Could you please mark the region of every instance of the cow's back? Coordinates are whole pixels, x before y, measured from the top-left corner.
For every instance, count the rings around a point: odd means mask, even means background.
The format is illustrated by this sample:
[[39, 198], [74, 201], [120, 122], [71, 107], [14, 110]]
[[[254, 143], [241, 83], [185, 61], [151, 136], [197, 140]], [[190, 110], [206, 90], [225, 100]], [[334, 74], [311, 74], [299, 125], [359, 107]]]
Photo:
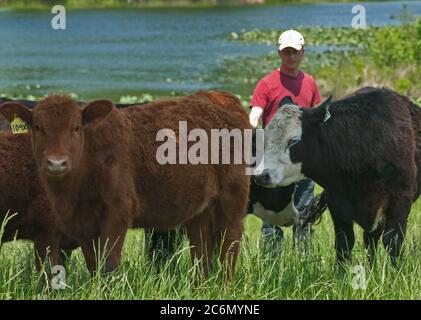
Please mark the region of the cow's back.
[[[388, 174], [391, 178], [396, 170], [408, 169], [414, 164], [413, 159], [415, 152], [415, 145], [408, 142], [413, 141], [412, 122], [410, 113], [397, 94], [387, 89], [363, 88], [352, 95], [336, 101], [332, 103], [331, 108], [332, 119], [323, 124], [320, 134], [325, 141], [329, 141], [329, 146], [323, 151], [327, 157], [326, 166], [330, 168], [338, 167], [354, 176], [359, 175], [363, 178], [371, 179], [381, 177], [387, 179]], [[368, 171], [375, 176], [367, 176]], [[401, 141], [407, 141], [403, 145]]]
[[[157, 226], [156, 220], [153, 224], [148, 216], [143, 215], [141, 219], [144, 225], [165, 228], [177, 220], [177, 224], [187, 216], [184, 212], [198, 213], [210, 205], [212, 200], [220, 197], [222, 192], [227, 197], [234, 197], [239, 188], [249, 189], [249, 177], [245, 175], [246, 164], [225, 164], [214, 165], [210, 164], [211, 148], [208, 149], [208, 164], [191, 164], [188, 159], [182, 159], [179, 155], [179, 149], [183, 139], [179, 131], [179, 125], [186, 125], [187, 132], [195, 128], [200, 128], [206, 133], [210, 144], [211, 138], [211, 130], [224, 128], [229, 130], [250, 128], [247, 115], [238, 99], [230, 94], [213, 92], [208, 93], [201, 92], [185, 97], [158, 101], [138, 107], [132, 107], [124, 110], [132, 124], [134, 136], [135, 154], [137, 158], [139, 176], [137, 181], [143, 212], [153, 211], [174, 221], [160, 221], [161, 225]], [[165, 141], [157, 141], [157, 133], [163, 129], [169, 129], [175, 133], [174, 142], [177, 147], [176, 158], [177, 164], [159, 164], [157, 157]], [[187, 152], [196, 141], [187, 143]], [[233, 149], [231, 140], [231, 163], [233, 162]]]
[[327, 200], [330, 207], [337, 207], [348, 199], [348, 206], [342, 206], [341, 217], [344, 221], [355, 221], [366, 230], [371, 230], [376, 224], [376, 217], [387, 211], [387, 207], [401, 195], [405, 189], [406, 196], [413, 197], [416, 185], [417, 171], [416, 154], [419, 152], [416, 147], [413, 120], [407, 106], [399, 95], [388, 89], [364, 88], [349, 96], [338, 100], [331, 104], [331, 119], [322, 124], [320, 131], [324, 144], [321, 148], [324, 156], [318, 167], [319, 172], [323, 171], [326, 176], [323, 182], [314, 180], [323, 186], [327, 192]]

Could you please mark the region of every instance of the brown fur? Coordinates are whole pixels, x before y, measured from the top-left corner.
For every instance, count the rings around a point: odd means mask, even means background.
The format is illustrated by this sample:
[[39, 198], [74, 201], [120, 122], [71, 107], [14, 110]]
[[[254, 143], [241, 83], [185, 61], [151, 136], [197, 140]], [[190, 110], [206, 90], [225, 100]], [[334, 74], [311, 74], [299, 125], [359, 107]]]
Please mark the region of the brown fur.
[[[41, 187], [37, 174], [36, 166], [31, 149], [31, 143], [29, 134], [24, 134], [14, 135], [9, 132], [0, 132], [0, 184], [1, 188], [0, 197], [0, 224], [4, 221], [9, 210], [9, 216], [17, 213], [5, 226], [4, 233], [1, 240], [2, 243], [15, 239], [13, 238], [30, 240], [34, 241], [35, 252], [42, 262], [46, 257], [49, 249], [51, 261], [53, 265], [61, 263], [59, 255], [60, 249], [69, 250], [73, 249], [77, 247], [75, 243], [67, 239], [62, 239], [62, 235], [57, 227], [56, 216], [51, 214], [49, 203], [46, 199], [45, 194]], [[39, 268], [39, 260], [36, 258], [37, 265]]]
[[1, 114], [0, 117], [0, 131], [11, 131], [10, 124]]
[[[70, 97], [50, 96], [40, 103], [33, 112], [14, 109], [31, 127], [35, 157], [49, 197], [66, 233], [80, 241], [89, 270], [95, 270], [95, 258], [92, 240], [101, 241], [100, 249], [104, 251], [104, 241], [108, 240], [108, 254], [105, 266], [106, 272], [115, 269], [120, 263], [122, 245], [127, 228], [134, 227], [169, 229], [181, 224], [185, 227], [192, 246], [192, 257], [204, 258], [204, 272], [208, 271], [213, 251], [220, 247], [222, 260], [228, 257], [228, 278], [232, 276], [243, 230], [242, 220], [246, 213], [249, 185], [249, 177], [245, 175], [245, 164], [233, 165], [193, 165], [189, 164], [159, 165], [155, 158], [157, 148], [163, 142], [156, 142], [156, 134], [160, 128], [169, 128], [178, 133], [179, 120], [188, 120], [188, 129], [199, 128], [206, 130], [209, 137], [211, 128], [244, 129], [249, 127], [248, 118], [238, 99], [230, 94], [222, 92], [200, 92], [187, 97], [157, 101], [140, 107], [130, 107], [124, 110], [118, 110], [114, 107], [109, 113], [104, 110], [111, 102], [99, 101], [90, 104], [81, 112]], [[64, 177], [56, 178], [46, 175], [44, 170], [47, 166], [45, 155], [50, 156], [66, 155], [71, 169]], [[86, 123], [80, 131], [76, 129], [81, 123]], [[35, 131], [35, 126], [41, 126], [40, 131]], [[2, 113], [7, 114], [6, 108], [2, 108]]]

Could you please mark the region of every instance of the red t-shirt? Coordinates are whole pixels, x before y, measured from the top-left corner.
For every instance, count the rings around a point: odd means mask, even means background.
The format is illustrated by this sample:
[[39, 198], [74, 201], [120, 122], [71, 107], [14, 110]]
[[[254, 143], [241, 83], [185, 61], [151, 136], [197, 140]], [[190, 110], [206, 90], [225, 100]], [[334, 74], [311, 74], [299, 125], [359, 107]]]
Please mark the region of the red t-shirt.
[[296, 78], [280, 72], [280, 69], [276, 69], [258, 82], [254, 92], [250, 103], [250, 107], [260, 107], [264, 109], [262, 118], [263, 122], [263, 126], [264, 128], [278, 109], [280, 103], [285, 97], [289, 96], [295, 104], [303, 108], [310, 108], [317, 104], [321, 101], [319, 92], [316, 84], [312, 76], [300, 71]]

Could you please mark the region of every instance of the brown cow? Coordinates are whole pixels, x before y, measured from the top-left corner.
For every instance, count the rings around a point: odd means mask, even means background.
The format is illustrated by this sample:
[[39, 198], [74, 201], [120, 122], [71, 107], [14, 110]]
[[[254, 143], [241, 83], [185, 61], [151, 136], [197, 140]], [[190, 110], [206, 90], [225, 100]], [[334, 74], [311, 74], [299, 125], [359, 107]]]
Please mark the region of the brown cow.
[[10, 132], [0, 132], [0, 224], [4, 223], [7, 214], [9, 211], [9, 217], [16, 213], [4, 226], [3, 234], [1, 238], [1, 243], [18, 239], [25, 239], [34, 241], [37, 268], [39, 269], [40, 265], [40, 260], [44, 262], [48, 250], [52, 265], [61, 264], [60, 248], [65, 250], [68, 254], [77, 247], [76, 243], [67, 239], [63, 239], [56, 222], [56, 216], [51, 213], [49, 203], [46, 198], [38, 178], [35, 161], [32, 153], [31, 142], [29, 134], [19, 134], [15, 135]]
[[[176, 233], [175, 230], [165, 231], [161, 232], [147, 229], [145, 231], [145, 236], [150, 239], [150, 244], [148, 251], [150, 258], [153, 259], [153, 257], [158, 258], [157, 262], [167, 259], [173, 254], [176, 248], [180, 243], [180, 241], [175, 241], [175, 239], [181, 240], [181, 237], [176, 237]], [[27, 107], [31, 109], [36, 106], [37, 102], [33, 100], [14, 100], [0, 97], [0, 104], [7, 102], [17, 102], [21, 103]], [[11, 126], [9, 122], [0, 114], [0, 131], [11, 131]], [[116, 104], [117, 109], [130, 107], [137, 104]], [[2, 222], [5, 217], [5, 215], [9, 209], [5, 207], [0, 216]], [[87, 104], [78, 100], [77, 104], [80, 106]], [[31, 228], [31, 226], [25, 226], [21, 225], [19, 229], [27, 228], [27, 227]], [[144, 102], [139, 104], [145, 104]], [[20, 170], [19, 168], [16, 170]]]
[[163, 143], [156, 140], [157, 132], [165, 127], [178, 133], [179, 121], [187, 120], [188, 129], [197, 128], [204, 129], [210, 138], [212, 129], [225, 128], [229, 130], [236, 128], [243, 129], [249, 128], [248, 118], [238, 99], [230, 94], [221, 92], [200, 92], [190, 96], [176, 99], [157, 101], [143, 106], [117, 110], [111, 102], [106, 100], [93, 101], [82, 110], [76, 106], [75, 101], [69, 97], [54, 95], [42, 100], [33, 111], [18, 103], [5, 103], [0, 107], [0, 111], [10, 122], [16, 114], [27, 123], [32, 134], [33, 148], [41, 179], [65, 232], [80, 241], [88, 268], [92, 271], [96, 268], [95, 250], [108, 251], [105, 261], [105, 272], [113, 271], [120, 263], [122, 247], [127, 228], [134, 227], [169, 229], [181, 224], [185, 227], [192, 246], [191, 251], [192, 257], [204, 258], [204, 273], [208, 272], [213, 251], [220, 247], [222, 262], [228, 257], [228, 279], [232, 276], [243, 230], [242, 220], [246, 213], [250, 177], [244, 175], [246, 164], [213, 165], [173, 164], [159, 165], [156, 159], [157, 149]]

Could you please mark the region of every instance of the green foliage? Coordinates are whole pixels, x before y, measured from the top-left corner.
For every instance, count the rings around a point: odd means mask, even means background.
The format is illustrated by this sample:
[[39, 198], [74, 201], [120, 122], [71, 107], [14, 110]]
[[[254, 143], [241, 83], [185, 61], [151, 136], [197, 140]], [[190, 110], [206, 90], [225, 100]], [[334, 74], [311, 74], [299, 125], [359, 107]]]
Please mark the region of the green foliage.
[[395, 88], [396, 86], [397, 91], [402, 92], [407, 92], [410, 88], [412, 84], [410, 79], [404, 78], [399, 78], [401, 79], [396, 79], [395, 84]]
[[[421, 73], [421, 18], [415, 19], [404, 9], [400, 16], [403, 24], [396, 26], [370, 27], [366, 29], [307, 27], [295, 27], [304, 35], [307, 46], [323, 46], [327, 48], [322, 52], [306, 51], [306, 57], [301, 65], [303, 69], [314, 75], [323, 95], [332, 94], [337, 97], [341, 96], [365, 85], [387, 86], [416, 100], [421, 100], [421, 86], [418, 78]], [[224, 83], [229, 87], [231, 83], [243, 83], [239, 92], [252, 92], [258, 79], [270, 70], [279, 66], [279, 59], [275, 52], [280, 30], [252, 30], [228, 35], [229, 39], [240, 41], [262, 43], [273, 45], [274, 51], [270, 56], [255, 58], [247, 57], [240, 61], [227, 61], [226, 66], [229, 70], [229, 79], [225, 79]], [[241, 65], [241, 69], [236, 70], [236, 65]], [[243, 65], [251, 65], [250, 70]], [[250, 86], [245, 85], [252, 82]]]
[[421, 64], [421, 19], [418, 19], [416, 25], [416, 35], [415, 39], [412, 40], [415, 41], [414, 48], [415, 59], [418, 64]]
[[416, 29], [412, 26], [406, 26], [406, 25], [400, 28], [381, 28], [375, 35], [374, 40], [370, 48], [370, 53], [373, 59], [378, 66], [383, 66], [385, 65], [395, 67], [402, 65], [416, 63], [416, 56], [420, 54], [416, 52]]
[[[367, 47], [368, 44], [380, 28], [379, 27], [375, 27], [364, 29], [355, 29], [348, 27], [331, 28], [317, 27], [299, 27], [294, 28], [298, 30], [303, 34], [307, 46], [321, 45], [340, 46], [360, 47], [362, 48]], [[253, 42], [266, 44], [276, 46], [280, 34], [280, 30], [268, 30], [264, 31], [257, 29], [249, 31], [244, 31], [239, 34], [234, 32], [227, 37], [232, 40], [238, 40], [246, 42]]]

